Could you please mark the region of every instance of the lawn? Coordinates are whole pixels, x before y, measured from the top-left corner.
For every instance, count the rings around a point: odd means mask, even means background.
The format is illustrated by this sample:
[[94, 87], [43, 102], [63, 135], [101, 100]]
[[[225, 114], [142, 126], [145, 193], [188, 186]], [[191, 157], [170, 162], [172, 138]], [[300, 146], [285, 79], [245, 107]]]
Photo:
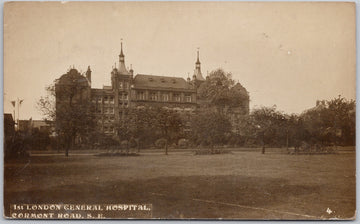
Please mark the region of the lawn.
[[[135, 157], [99, 157], [91, 155], [75, 155], [67, 158], [61, 155], [43, 156], [32, 156], [29, 162], [8, 162], [4, 168], [4, 192], [5, 214], [9, 215], [9, 204], [16, 203], [78, 203], [101, 204], [138, 203], [153, 204], [153, 218], [199, 218], [250, 219], [324, 219], [335, 218], [346, 219], [353, 218], [355, 214], [355, 150], [337, 154], [321, 155], [291, 155], [280, 153], [268, 153], [264, 155], [256, 152], [238, 150], [231, 154], [194, 156], [190, 151], [172, 152], [167, 156], [159, 152], [143, 153]], [[326, 212], [329, 207], [331, 214]]]

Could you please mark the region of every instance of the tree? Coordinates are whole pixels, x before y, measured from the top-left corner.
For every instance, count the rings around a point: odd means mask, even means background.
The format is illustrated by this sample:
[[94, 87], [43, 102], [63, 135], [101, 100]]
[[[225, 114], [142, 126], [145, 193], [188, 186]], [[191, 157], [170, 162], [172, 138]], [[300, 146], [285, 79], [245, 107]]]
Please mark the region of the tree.
[[175, 141], [176, 143], [182, 131], [182, 127], [183, 127], [182, 121], [178, 113], [172, 110], [165, 109], [161, 108], [156, 108], [154, 112], [155, 112], [156, 116], [156, 120], [154, 122], [156, 127], [160, 130], [161, 134], [162, 137], [166, 139], [165, 150], [165, 154], [168, 155], [168, 143], [171, 142]]
[[125, 122], [121, 121], [118, 127], [118, 132], [119, 138], [123, 140], [136, 139], [140, 142], [149, 142], [154, 143], [157, 139], [162, 138], [166, 140], [165, 149], [165, 154], [168, 155], [168, 144], [172, 142], [177, 142], [178, 138], [182, 137], [183, 130], [183, 126], [182, 121], [180, 115], [176, 112], [170, 109], [166, 109], [161, 107], [143, 107], [145, 108], [133, 109], [129, 109], [126, 116], [124, 116]]
[[41, 98], [37, 103], [38, 109], [42, 112], [46, 119], [50, 119], [54, 121], [57, 134], [61, 144], [65, 146], [65, 155], [68, 156], [69, 150], [75, 146], [77, 140], [79, 143], [88, 141], [89, 134], [95, 130], [95, 119], [90, 99], [90, 88], [85, 77], [79, 73], [75, 69], [71, 69], [67, 74], [63, 75], [60, 79], [55, 81], [55, 85], [47, 88], [48, 95]]
[[280, 112], [276, 110], [276, 106], [271, 107], [263, 107], [253, 110], [250, 116], [249, 125], [248, 127], [256, 138], [261, 142], [262, 148], [262, 154], [265, 154], [265, 145], [272, 143], [277, 143], [279, 136], [281, 130], [285, 122], [284, 115]]
[[204, 83], [200, 85], [198, 91], [198, 95], [199, 99], [206, 102], [211, 106], [216, 107], [218, 111], [222, 112], [226, 112], [229, 108], [238, 107], [242, 107], [244, 110], [244, 114], [248, 113], [248, 107], [249, 97], [248, 93], [244, 87], [240, 83], [236, 83], [232, 78], [231, 73], [227, 73], [221, 69], [216, 70], [212, 71]]
[[215, 144], [221, 144], [225, 143], [227, 136], [229, 136], [231, 132], [231, 124], [229, 120], [225, 115], [221, 113], [216, 111], [207, 110], [198, 114], [192, 118], [191, 124], [191, 128], [193, 139], [196, 142], [202, 144], [210, 145], [212, 151]]
[[290, 114], [292, 115], [285, 115], [285, 130], [286, 146], [287, 150], [288, 150], [290, 146], [294, 147], [296, 151], [299, 147], [300, 147], [302, 142], [307, 139], [309, 138], [308, 132], [306, 130], [304, 126], [303, 121], [299, 116], [295, 114]]
[[355, 100], [348, 100], [344, 98], [339, 95], [337, 98], [324, 102], [316, 107], [307, 111], [301, 115], [301, 119], [303, 120], [305, 128], [309, 133], [310, 136], [313, 136], [307, 141], [311, 144], [330, 145], [334, 144], [335, 146], [339, 144], [348, 145], [355, 145]]
[[327, 102], [327, 106], [328, 110], [323, 111], [328, 112], [323, 115], [325, 118], [328, 127], [336, 145], [340, 143], [340, 144], [355, 145], [355, 120], [356, 122], [355, 101], [353, 100], [347, 100], [339, 95], [338, 98], [333, 99]]
[[47, 95], [43, 96], [38, 100], [37, 104], [37, 108], [44, 117], [45, 120], [52, 121], [52, 122], [56, 120], [56, 102], [55, 85], [51, 85], [45, 88]]

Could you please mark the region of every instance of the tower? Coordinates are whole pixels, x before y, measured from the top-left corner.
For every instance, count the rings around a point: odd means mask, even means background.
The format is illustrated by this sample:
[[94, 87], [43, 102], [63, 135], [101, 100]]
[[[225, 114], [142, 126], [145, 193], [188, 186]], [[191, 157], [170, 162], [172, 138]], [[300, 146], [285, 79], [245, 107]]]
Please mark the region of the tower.
[[202, 81], [206, 81], [205, 80], [202, 75], [201, 70], [201, 64], [199, 58], [199, 49], [197, 52], [197, 60], [195, 64], [195, 69], [193, 77], [193, 79]]
[[119, 57], [119, 65], [118, 72], [123, 75], [130, 75], [129, 71], [126, 69], [125, 62], [125, 57], [123, 53], [123, 46], [121, 41], [121, 51]]
[[111, 73], [112, 81], [112, 86], [114, 97], [114, 106], [115, 122], [121, 122], [122, 125], [124, 125], [124, 120], [125, 112], [130, 105], [131, 101], [130, 102], [131, 96], [131, 87], [133, 80], [133, 72], [132, 65], [130, 71], [128, 71], [125, 65], [125, 56], [123, 52], [123, 45], [121, 40], [121, 48], [119, 56], [119, 63], [118, 68], [114, 67]]

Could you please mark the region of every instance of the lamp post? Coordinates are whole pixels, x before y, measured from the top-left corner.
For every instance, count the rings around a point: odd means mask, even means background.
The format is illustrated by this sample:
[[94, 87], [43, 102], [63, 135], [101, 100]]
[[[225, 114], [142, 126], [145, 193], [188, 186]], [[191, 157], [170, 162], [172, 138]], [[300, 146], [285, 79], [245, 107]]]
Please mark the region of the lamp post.
[[[20, 113], [20, 107], [22, 103], [25, 100], [23, 99], [20, 100], [18, 97], [17, 100], [11, 101], [13, 107], [13, 111], [14, 119], [16, 122], [16, 130], [19, 130]], [[17, 106], [17, 119], [16, 116], [16, 112], [15, 114], [16, 108], [16, 104]]]

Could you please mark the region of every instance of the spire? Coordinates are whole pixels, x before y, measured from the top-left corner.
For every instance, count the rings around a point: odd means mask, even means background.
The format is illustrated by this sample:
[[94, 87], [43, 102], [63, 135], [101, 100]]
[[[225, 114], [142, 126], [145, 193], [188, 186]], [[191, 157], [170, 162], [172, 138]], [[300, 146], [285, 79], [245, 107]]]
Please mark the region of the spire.
[[123, 51], [122, 40], [121, 43], [121, 51], [119, 56], [120, 56], [124, 57]]
[[197, 59], [196, 64], [200, 64], [199, 57], [199, 49], [198, 47], [197, 55]]
[[201, 64], [199, 58], [199, 49], [198, 47], [197, 54], [197, 60], [195, 64], [195, 68], [194, 75], [193, 74], [194, 79], [203, 81], [204, 80], [205, 80], [202, 75], [201, 70]]
[[119, 69], [118, 69], [120, 74], [127, 75], [129, 75], [130, 74], [126, 68], [125, 63], [125, 59], [124, 59], [125, 57], [123, 53], [123, 49], [122, 40], [121, 38], [121, 51], [119, 57]]

